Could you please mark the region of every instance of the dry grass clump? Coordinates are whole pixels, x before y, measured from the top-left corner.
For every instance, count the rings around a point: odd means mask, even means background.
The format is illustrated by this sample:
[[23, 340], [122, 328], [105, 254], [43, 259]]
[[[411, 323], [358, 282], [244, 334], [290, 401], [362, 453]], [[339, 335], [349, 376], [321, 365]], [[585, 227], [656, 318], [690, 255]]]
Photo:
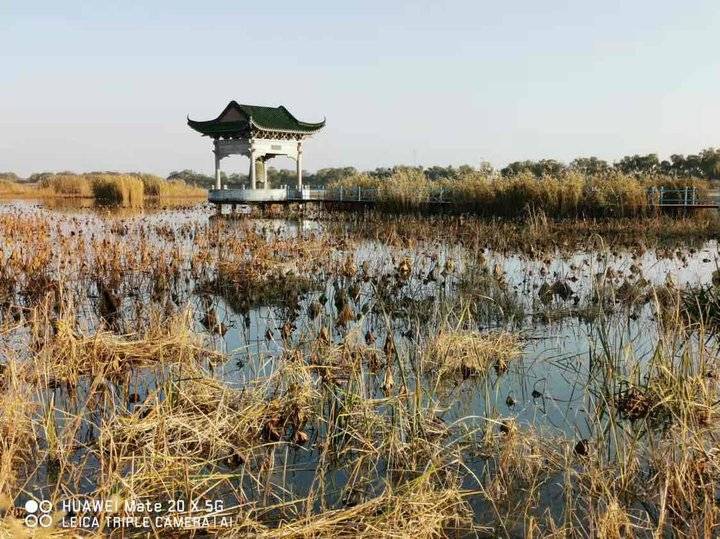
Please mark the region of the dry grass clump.
[[70, 173], [62, 173], [58, 174], [53, 174], [42, 178], [39, 183], [40, 187], [58, 196], [79, 197], [85, 197], [89, 198], [93, 196], [92, 184], [85, 175], [78, 175]]
[[381, 210], [402, 212], [411, 211], [421, 208], [426, 204], [431, 193], [440, 187], [429, 180], [421, 170], [400, 167], [390, 178], [381, 179], [362, 174], [355, 174], [332, 183], [328, 188], [333, 189], [343, 188], [350, 192], [358, 187], [365, 189], [375, 189], [377, 192], [378, 206]]
[[190, 311], [185, 311], [166, 320], [148, 324], [147, 330], [142, 333], [119, 336], [108, 331], [100, 330], [91, 335], [78, 332], [76, 320], [70, 316], [58, 319], [55, 325], [56, 334], [38, 353], [36, 360], [52, 380], [76, 381], [79, 376], [90, 375], [94, 376], [99, 375], [111, 376], [120, 374], [136, 367], [168, 363], [194, 364], [202, 359], [218, 355], [205, 349], [203, 339], [192, 331], [192, 317]]
[[[238, 505], [226, 504], [235, 516], [260, 503], [252, 494], [271, 493], [277, 479], [275, 452], [280, 446], [299, 447], [309, 442], [304, 425], [315, 417], [315, 403], [320, 398], [307, 368], [289, 363], [265, 379], [260, 379], [241, 389], [230, 387], [197, 367], [177, 366], [170, 370], [169, 379], [135, 408], [132, 414], [118, 413], [108, 417], [101, 426], [98, 442], [98, 458], [106, 480], [101, 487], [101, 495], [115, 494], [121, 499], [172, 499], [180, 493], [187, 499], [235, 499]], [[246, 533], [251, 529], [256, 532], [263, 527], [249, 516], [236, 523]], [[236, 482], [246, 476], [250, 483]], [[281, 493], [285, 486], [281, 484], [278, 488]]]
[[382, 366], [386, 364], [386, 360], [378, 349], [373, 346], [369, 346], [354, 339], [354, 335], [346, 336], [342, 342], [337, 344], [328, 341], [328, 336], [321, 332], [314, 344], [314, 348], [310, 355], [310, 364], [320, 375], [326, 383], [335, 384], [347, 382], [350, 376], [359, 373], [364, 365], [373, 373], [377, 373]]
[[141, 174], [140, 177], [144, 185], [145, 195], [150, 197], [165, 198], [184, 198], [203, 197], [207, 196], [207, 190], [190, 185], [181, 180], [168, 180], [148, 174]]
[[683, 314], [688, 320], [688, 322], [697, 326], [703, 326], [709, 331], [714, 334], [720, 329], [720, 287], [718, 286], [720, 277], [720, 271], [716, 270], [713, 274], [712, 279], [712, 284], [705, 286], [688, 287], [680, 291], [681, 309]]
[[173, 369], [170, 381], [150, 396], [130, 415], [116, 417], [105, 425], [101, 438], [101, 445], [112, 449], [111, 453], [127, 457], [138, 458], [143, 455], [149, 459], [162, 454], [167, 458], [179, 458], [205, 464], [234, 463], [235, 467], [250, 457], [252, 450], [264, 444], [296, 439], [306, 424], [314, 415], [314, 404], [318, 396], [315, 385], [306, 368], [298, 365], [288, 365], [270, 376], [242, 389], [233, 388], [193, 366], [178, 366]]
[[425, 358], [426, 364], [437, 370], [441, 375], [460, 375], [465, 378], [486, 373], [491, 366], [501, 373], [505, 371], [510, 361], [520, 356], [522, 351], [520, 340], [517, 336], [507, 332], [497, 332], [483, 333], [467, 331], [445, 331], [437, 334], [430, 342], [426, 351]]
[[599, 514], [595, 522], [596, 536], [611, 539], [619, 539], [633, 536], [632, 532], [633, 526], [628, 511], [621, 506], [616, 499], [612, 499], [607, 503], [604, 511]]
[[422, 205], [427, 199], [430, 194], [432, 188], [431, 184], [422, 172], [414, 169], [401, 169], [392, 176], [391, 180], [383, 183], [379, 194], [382, 205], [386, 206], [395, 210], [404, 211], [416, 208]]
[[135, 176], [127, 174], [107, 174], [95, 173], [78, 175], [70, 173], [51, 174], [41, 179], [39, 185], [43, 190], [48, 191], [57, 196], [80, 198], [94, 198], [103, 203], [134, 207], [142, 205], [144, 194], [144, 188], [142, 180]]
[[351, 191], [358, 187], [365, 189], [376, 189], [378, 193], [378, 200], [381, 208], [396, 211], [407, 211], [419, 208], [424, 205], [434, 186], [420, 170], [409, 168], [399, 168], [390, 178], [383, 180], [363, 174], [357, 174], [344, 178], [329, 185], [329, 189], [336, 189], [343, 188]]
[[533, 429], [521, 429], [514, 419], [506, 418], [488, 422], [484, 437], [477, 446], [478, 455], [484, 459], [483, 469], [487, 475], [481, 486], [481, 495], [492, 503], [499, 515], [504, 515], [497, 524], [505, 528], [506, 532], [521, 523], [528, 507], [536, 507], [541, 501], [542, 487], [549, 482], [557, 479], [557, 473], [571, 466], [572, 462], [572, 451], [570, 441], [556, 436], [547, 436]]
[[19, 365], [14, 361], [10, 361], [1, 366], [0, 383], [1, 387], [0, 392], [0, 496], [7, 496], [12, 494], [20, 475], [20, 469], [24, 464], [29, 462], [33, 451], [36, 446], [35, 434], [33, 429], [32, 418], [34, 407], [30, 390], [20, 379], [19, 372]]
[[30, 187], [27, 184], [9, 180], [5, 179], [0, 179], [0, 196], [22, 196], [34, 190]]
[[614, 363], [618, 371], [612, 381], [605, 389], [614, 388], [614, 394], [610, 400], [621, 418], [634, 422], [645, 419], [653, 427], [665, 427], [683, 425], [691, 431], [702, 430], [714, 422], [720, 387], [716, 375], [718, 366], [716, 345], [711, 346], [688, 339], [689, 327], [682, 318], [677, 317], [658, 321], [664, 324], [673, 323], [672, 327], [665, 327], [652, 354], [644, 361], [640, 361], [629, 354], [623, 354], [616, 358], [606, 358], [607, 363]]
[[593, 178], [588, 180], [584, 190], [584, 199], [583, 203], [588, 213], [595, 214], [605, 214], [621, 216], [632, 216], [639, 215], [648, 208], [648, 198], [647, 191], [649, 184], [631, 176], [613, 174], [600, 178]]
[[704, 427], [713, 421], [718, 393], [716, 384], [703, 373], [682, 372], [678, 369], [661, 365], [651, 374], [647, 384], [649, 392], [657, 403], [652, 407], [650, 416], [672, 422], [684, 424], [695, 427]]
[[357, 173], [335, 181], [328, 185], [328, 188], [332, 189], [347, 188], [351, 189], [353, 188], [360, 187], [363, 189], [377, 189], [381, 187], [383, 183], [379, 178], [362, 173]]
[[142, 179], [128, 175], [93, 175], [88, 178], [91, 185], [93, 195], [96, 200], [102, 203], [119, 205], [125, 207], [137, 207], [142, 206], [144, 199], [144, 185]]
[[[434, 538], [477, 533], [479, 529], [473, 523], [472, 511], [466, 499], [466, 494], [455, 488], [439, 488], [433, 484], [431, 474], [424, 475], [395, 489], [386, 489], [381, 495], [352, 507], [327, 511], [291, 522], [285, 522], [275, 528], [266, 529], [259, 537], [294, 539], [321, 537], [395, 538], [400, 537]], [[224, 537], [234, 537], [234, 530], [220, 535]]]
[[720, 482], [720, 457], [716, 444], [709, 441], [718, 434], [716, 428], [703, 434], [679, 424], [669, 434], [649, 455], [649, 464], [656, 473], [652, 478], [647, 490], [647, 495], [659, 508], [659, 529], [666, 525], [676, 536], [697, 537], [717, 536], [720, 531], [720, 509], [717, 503], [717, 489]]
[[91, 173], [77, 174], [69, 172], [43, 174], [39, 182], [30, 184], [0, 179], [0, 196], [36, 197], [45, 198], [59, 197], [72, 198], [95, 198], [99, 203], [118, 205], [125, 207], [141, 207], [146, 196], [161, 199], [170, 198], [196, 198], [206, 196], [206, 190], [189, 185], [180, 180], [167, 180], [150, 174], [134, 173]]
[[[461, 185], [467, 186], [462, 193], [467, 199], [467, 203], [476, 210], [485, 214], [511, 217], [523, 214], [529, 209], [541, 209], [554, 216], [575, 215], [579, 212], [582, 203], [584, 184], [582, 179], [573, 175], [561, 178], [546, 177], [538, 178], [528, 174], [521, 174], [516, 176], [505, 178], [495, 178], [488, 180], [491, 190], [492, 198], [487, 199], [487, 189], [480, 188], [481, 199], [476, 198], [473, 190], [467, 189], [468, 185], [478, 185], [482, 180], [461, 181]], [[454, 185], [449, 185], [454, 200], [462, 201], [460, 193], [454, 194]], [[488, 209], [483, 209], [484, 204], [489, 204]]]

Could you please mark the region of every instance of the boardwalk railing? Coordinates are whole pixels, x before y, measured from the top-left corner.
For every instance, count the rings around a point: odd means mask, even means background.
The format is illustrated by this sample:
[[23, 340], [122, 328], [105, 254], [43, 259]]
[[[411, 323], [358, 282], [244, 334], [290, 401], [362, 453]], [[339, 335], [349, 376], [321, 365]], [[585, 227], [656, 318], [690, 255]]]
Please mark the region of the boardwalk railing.
[[662, 187], [652, 187], [648, 189], [648, 203], [650, 206], [663, 207], [687, 207], [702, 206], [710, 204], [710, 201], [704, 200], [700, 200], [696, 187], [687, 187], [679, 189], [670, 189]]
[[[241, 204], [287, 202], [334, 202], [371, 204], [381, 199], [378, 189], [357, 187], [341, 187], [330, 189], [298, 188], [287, 186], [274, 189], [232, 189], [210, 190], [208, 198], [210, 202], [218, 204]], [[647, 199], [649, 207], [706, 208], [718, 207], [718, 194], [709, 192], [701, 196], [697, 189], [693, 187], [670, 189], [662, 187], [652, 187], [647, 190]], [[453, 193], [440, 188], [429, 192], [424, 202], [431, 205], [446, 204], [462, 205], [467, 202]], [[423, 202], [416, 199], [415, 202]]]
[[301, 190], [294, 188], [286, 187], [287, 193], [287, 200], [291, 201], [310, 200], [324, 201], [357, 202], [375, 202], [378, 198], [378, 190], [374, 189], [357, 187], [350, 188], [322, 189], [305, 189]]
[[[287, 200], [293, 201], [298, 200], [317, 200], [347, 202], [376, 202], [379, 198], [379, 190], [374, 188], [350, 187], [342, 187], [330, 189], [304, 189], [301, 191], [297, 189], [286, 187], [288, 194]], [[447, 191], [441, 188], [436, 190], [431, 191], [428, 195], [426, 202], [431, 203], [448, 203], [453, 202], [448, 195]]]

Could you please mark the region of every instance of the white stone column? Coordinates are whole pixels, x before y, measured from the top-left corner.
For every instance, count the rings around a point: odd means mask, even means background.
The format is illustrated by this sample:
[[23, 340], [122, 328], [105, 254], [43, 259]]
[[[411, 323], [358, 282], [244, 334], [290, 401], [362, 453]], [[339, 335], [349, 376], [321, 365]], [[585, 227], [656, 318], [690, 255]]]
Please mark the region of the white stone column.
[[297, 186], [298, 190], [302, 190], [303, 186], [302, 179], [302, 143], [298, 140], [297, 147], [297, 157], [296, 161], [297, 173]]
[[217, 140], [215, 143], [214, 156], [215, 154], [215, 187], [216, 191], [221, 189], [221, 171], [220, 160], [221, 162], [220, 153], [218, 147]]
[[263, 185], [265, 189], [268, 189], [267, 180], [267, 161], [263, 159], [262, 162], [262, 179]]
[[256, 157], [255, 148], [251, 145], [250, 154], [250, 180], [252, 189], [256, 189]]

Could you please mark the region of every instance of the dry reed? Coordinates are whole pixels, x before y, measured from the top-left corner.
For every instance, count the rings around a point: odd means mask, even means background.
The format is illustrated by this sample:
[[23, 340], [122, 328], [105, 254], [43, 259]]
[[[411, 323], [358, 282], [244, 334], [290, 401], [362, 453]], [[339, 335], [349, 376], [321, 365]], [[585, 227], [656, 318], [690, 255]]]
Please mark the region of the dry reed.
[[381, 179], [361, 174], [347, 177], [334, 183], [331, 187], [351, 189], [357, 187], [378, 189], [379, 209], [387, 211], [414, 211], [426, 208], [431, 193], [453, 203], [452, 210], [470, 212], [487, 217], [502, 217], [511, 218], [522, 217], [533, 211], [540, 210], [556, 218], [587, 216], [633, 217], [651, 214], [649, 188], [663, 186], [668, 189], [695, 188], [701, 196], [707, 189], [707, 182], [690, 179], [660, 178], [653, 177], [641, 178], [616, 172], [595, 176], [587, 176], [572, 171], [558, 177], [546, 176], [539, 178], [528, 172], [508, 177], [489, 176], [479, 172], [466, 173], [455, 179], [432, 182], [420, 170], [400, 167], [390, 177]]
[[515, 359], [521, 355], [521, 345], [517, 336], [507, 332], [480, 333], [464, 331], [449, 331], [439, 333], [429, 342], [425, 359], [425, 364], [437, 370], [440, 375], [453, 375], [460, 374], [466, 378], [471, 375], [481, 375], [487, 372], [491, 366], [504, 373], [511, 360]]
[[108, 331], [101, 330], [89, 335], [78, 332], [76, 320], [69, 316], [58, 319], [54, 324], [56, 333], [45, 346], [41, 348], [36, 357], [39, 366], [52, 380], [77, 382], [78, 377], [88, 375], [93, 376], [115, 376], [134, 368], [169, 363], [194, 364], [201, 360], [210, 358], [214, 355], [206, 351], [203, 345], [203, 339], [192, 331], [192, 316], [188, 310], [161, 322], [157, 321], [151, 324], [143, 334], [118, 336]]

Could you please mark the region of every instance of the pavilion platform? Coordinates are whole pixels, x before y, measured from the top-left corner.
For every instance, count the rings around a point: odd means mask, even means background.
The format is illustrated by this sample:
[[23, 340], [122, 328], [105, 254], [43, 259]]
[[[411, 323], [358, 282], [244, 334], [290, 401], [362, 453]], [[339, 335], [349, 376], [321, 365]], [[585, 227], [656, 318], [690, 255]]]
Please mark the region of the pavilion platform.
[[305, 188], [299, 189], [287, 186], [279, 188], [269, 189], [258, 188], [254, 189], [217, 189], [209, 190], [208, 201], [218, 205], [233, 204], [258, 205], [296, 203], [347, 203], [373, 205], [377, 200], [377, 190], [357, 188], [349, 189], [317, 189]]

